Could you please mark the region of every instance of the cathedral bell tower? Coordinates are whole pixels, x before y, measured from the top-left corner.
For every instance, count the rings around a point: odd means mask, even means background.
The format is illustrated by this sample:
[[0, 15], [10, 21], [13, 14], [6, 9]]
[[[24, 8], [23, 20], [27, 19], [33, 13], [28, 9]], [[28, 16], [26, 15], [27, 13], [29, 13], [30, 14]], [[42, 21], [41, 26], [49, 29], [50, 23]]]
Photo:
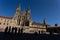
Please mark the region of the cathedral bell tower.
[[27, 18], [29, 21], [30, 17], [30, 7], [28, 7], [27, 12]]
[[32, 22], [30, 15], [30, 6], [29, 6], [26, 12], [26, 17], [25, 26], [31, 26]]
[[17, 24], [20, 25], [20, 4], [19, 4], [16, 10], [15, 14], [13, 18], [15, 20], [17, 20]]

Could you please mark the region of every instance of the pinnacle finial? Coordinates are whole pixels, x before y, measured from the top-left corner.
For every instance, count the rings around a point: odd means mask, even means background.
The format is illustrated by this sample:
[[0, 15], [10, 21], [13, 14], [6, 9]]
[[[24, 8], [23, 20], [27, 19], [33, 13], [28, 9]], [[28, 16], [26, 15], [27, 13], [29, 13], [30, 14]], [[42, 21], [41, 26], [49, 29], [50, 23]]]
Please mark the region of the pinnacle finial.
[[16, 10], [17, 12], [20, 11], [20, 4], [19, 2], [17, 9]]
[[30, 10], [30, 6], [29, 5], [28, 10]]
[[20, 2], [18, 5], [18, 8], [20, 8]]

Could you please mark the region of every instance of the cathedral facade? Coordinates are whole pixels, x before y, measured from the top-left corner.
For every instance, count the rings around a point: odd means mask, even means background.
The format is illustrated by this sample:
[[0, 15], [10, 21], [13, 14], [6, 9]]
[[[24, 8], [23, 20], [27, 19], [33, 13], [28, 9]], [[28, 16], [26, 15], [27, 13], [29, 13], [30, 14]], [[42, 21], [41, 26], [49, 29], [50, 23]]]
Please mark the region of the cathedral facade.
[[[3, 33], [6, 27], [11, 27], [11, 30], [12, 30], [13, 27], [17, 27], [15, 28], [20, 29], [18, 28], [22, 29], [23, 27], [23, 33], [32, 33], [36, 32], [38, 33], [41, 32], [39, 33], [43, 32], [41, 31], [46, 32], [46, 26], [50, 26], [46, 24], [46, 20], [44, 18], [43, 23], [37, 23], [32, 21], [31, 17], [30, 13], [31, 15], [31, 11], [29, 6], [28, 8], [25, 12], [25, 10], [21, 12], [20, 7], [21, 7], [20, 4], [19, 4], [13, 17], [0, 16], [0, 29]], [[18, 31], [17, 32], [18, 34]], [[11, 31], [10, 31], [10, 32], [11, 32]]]

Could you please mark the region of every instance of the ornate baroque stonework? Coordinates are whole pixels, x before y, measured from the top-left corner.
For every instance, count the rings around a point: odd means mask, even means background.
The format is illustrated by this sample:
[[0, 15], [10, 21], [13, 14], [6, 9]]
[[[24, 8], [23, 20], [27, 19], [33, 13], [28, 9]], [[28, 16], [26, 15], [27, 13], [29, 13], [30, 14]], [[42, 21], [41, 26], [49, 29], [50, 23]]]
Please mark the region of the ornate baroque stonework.
[[[11, 27], [12, 30], [13, 27], [17, 27], [17, 29], [20, 28], [20, 29], [23, 28], [23, 33], [32, 33], [36, 32], [39, 33], [40, 32], [41, 34], [41, 31], [46, 32], [46, 25], [48, 26], [50, 26], [46, 24], [46, 21], [45, 18], [43, 22], [45, 22], [41, 24], [41, 23], [32, 22], [30, 15], [31, 14], [30, 9], [30, 7], [28, 7], [28, 8], [25, 12], [25, 10], [21, 12], [20, 5], [21, 4], [19, 4], [16, 10], [15, 14], [12, 18], [3, 16], [0, 16], [0, 28], [3, 33], [6, 27]], [[11, 31], [10, 30], [10, 32], [11, 32]], [[18, 32], [18, 31], [17, 30], [17, 32]]]

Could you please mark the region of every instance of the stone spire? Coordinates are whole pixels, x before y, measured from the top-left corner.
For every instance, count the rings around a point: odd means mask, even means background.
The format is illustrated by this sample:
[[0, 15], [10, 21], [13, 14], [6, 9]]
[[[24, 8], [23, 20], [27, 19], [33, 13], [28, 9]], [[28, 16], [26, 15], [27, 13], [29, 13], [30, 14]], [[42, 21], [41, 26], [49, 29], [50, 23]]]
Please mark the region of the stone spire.
[[20, 25], [20, 4], [18, 4], [15, 14], [13, 18], [15, 20], [16, 20], [18, 25]]
[[27, 12], [30, 16], [30, 5], [27, 10]]
[[18, 17], [20, 14], [20, 5], [19, 3], [14, 16], [13, 19], [18, 19]]
[[20, 3], [19, 3], [17, 8], [20, 8]]
[[18, 6], [16, 10], [17, 13], [20, 13], [20, 4], [18, 4]]
[[30, 6], [29, 6], [26, 13], [27, 17], [27, 19], [30, 19]]

